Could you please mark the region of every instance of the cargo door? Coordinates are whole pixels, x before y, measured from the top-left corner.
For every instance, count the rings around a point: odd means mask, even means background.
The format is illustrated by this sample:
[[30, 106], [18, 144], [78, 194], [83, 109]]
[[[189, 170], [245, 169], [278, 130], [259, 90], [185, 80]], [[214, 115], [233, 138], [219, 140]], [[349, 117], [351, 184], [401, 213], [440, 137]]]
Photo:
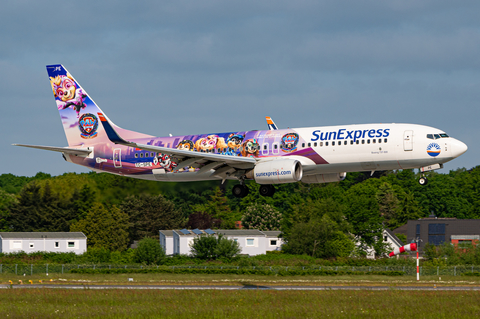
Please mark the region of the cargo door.
[[411, 130], [406, 130], [404, 133], [404, 151], [413, 151], [413, 131]]

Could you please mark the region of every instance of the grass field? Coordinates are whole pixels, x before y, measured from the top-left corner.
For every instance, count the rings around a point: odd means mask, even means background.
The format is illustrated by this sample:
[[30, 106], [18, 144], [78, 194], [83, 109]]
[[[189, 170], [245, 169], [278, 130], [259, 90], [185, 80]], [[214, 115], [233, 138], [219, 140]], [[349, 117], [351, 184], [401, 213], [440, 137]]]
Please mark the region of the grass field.
[[[361, 290], [292, 291], [260, 290], [129, 290], [122, 289], [100, 290], [87, 289], [96, 284], [127, 284], [129, 275], [82, 275], [66, 274], [59, 277], [53, 277], [54, 283], [85, 283], [85, 289], [78, 290], [56, 289], [0, 289], [0, 313], [2, 318], [321, 318], [326, 317], [341, 318], [477, 318], [480, 313], [480, 291], [405, 291], [395, 290], [395, 286], [414, 286], [418, 285], [433, 286], [478, 286], [480, 282], [479, 278], [446, 277], [441, 280], [437, 277], [425, 278], [418, 284], [413, 276], [392, 277], [381, 276], [289, 277], [207, 275], [137, 274], [132, 276], [135, 284], [152, 284], [255, 285], [379, 285], [393, 287], [384, 291]], [[51, 279], [46, 277], [1, 276], [0, 281], [7, 284], [9, 279], [16, 283], [20, 279], [25, 282]]]
[[0, 291], [0, 312], [3, 318], [322, 318], [326, 317], [343, 318], [476, 318], [480, 313], [480, 292], [428, 291], [400, 291], [396, 290], [380, 291], [278, 291], [266, 290], [230, 291], [208, 290], [197, 291], [185, 290], [104, 290], [11, 289]]

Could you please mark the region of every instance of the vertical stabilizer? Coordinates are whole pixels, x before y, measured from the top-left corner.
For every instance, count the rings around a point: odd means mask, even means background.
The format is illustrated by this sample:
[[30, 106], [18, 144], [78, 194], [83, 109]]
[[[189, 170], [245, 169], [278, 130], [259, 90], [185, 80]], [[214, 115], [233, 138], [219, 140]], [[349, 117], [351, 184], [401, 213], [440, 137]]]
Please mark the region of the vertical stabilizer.
[[[104, 142], [109, 142], [108, 138], [102, 126], [99, 122], [98, 113], [104, 113], [90, 97], [86, 92], [67, 70], [61, 64], [55, 65], [48, 65], [47, 70], [58, 110], [61, 118], [69, 146], [74, 147], [92, 145]], [[123, 135], [131, 139], [140, 138], [150, 136], [143, 134], [129, 131], [119, 128], [110, 121], [115, 128]]]

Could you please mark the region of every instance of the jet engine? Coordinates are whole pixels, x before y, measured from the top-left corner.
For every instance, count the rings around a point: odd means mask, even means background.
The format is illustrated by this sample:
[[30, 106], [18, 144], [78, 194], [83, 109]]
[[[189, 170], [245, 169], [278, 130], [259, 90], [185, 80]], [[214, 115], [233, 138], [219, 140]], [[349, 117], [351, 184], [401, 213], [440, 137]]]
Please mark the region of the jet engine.
[[346, 172], [342, 172], [342, 173], [319, 174], [315, 175], [304, 176], [301, 180], [302, 182], [307, 183], [323, 183], [336, 182], [344, 180], [346, 176]]
[[283, 160], [275, 160], [264, 162], [258, 163], [253, 170], [249, 171], [246, 175], [247, 178], [253, 179], [259, 184], [273, 184], [290, 183], [297, 182], [301, 180], [303, 175], [303, 171], [302, 164], [298, 160], [288, 159]]

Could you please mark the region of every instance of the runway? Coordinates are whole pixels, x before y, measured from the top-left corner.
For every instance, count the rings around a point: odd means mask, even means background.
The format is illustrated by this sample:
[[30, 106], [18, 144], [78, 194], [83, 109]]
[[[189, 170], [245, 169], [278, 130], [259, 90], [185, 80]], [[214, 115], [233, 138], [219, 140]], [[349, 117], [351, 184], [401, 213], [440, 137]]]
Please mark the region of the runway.
[[453, 291], [480, 291], [480, 286], [438, 286], [434, 285], [414, 286], [331, 286], [262, 286], [251, 285], [237, 286], [215, 285], [126, 285], [103, 285], [67, 284], [25, 284], [21, 285], [17, 284], [11, 285], [2, 284], [0, 289], [94, 289], [98, 290], [107, 289], [128, 289], [151, 290], [246, 290], [293, 290], [316, 291], [341, 290], [367, 290], [380, 291], [391, 290], [426, 291], [430, 290]]

